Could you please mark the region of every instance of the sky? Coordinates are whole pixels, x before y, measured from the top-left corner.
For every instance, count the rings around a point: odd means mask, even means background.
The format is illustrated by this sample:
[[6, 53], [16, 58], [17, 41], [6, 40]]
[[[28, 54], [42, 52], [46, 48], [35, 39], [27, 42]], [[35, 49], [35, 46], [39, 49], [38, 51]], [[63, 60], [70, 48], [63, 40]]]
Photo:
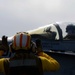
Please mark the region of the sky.
[[0, 0], [0, 38], [3, 35], [10, 36], [14, 35], [16, 32], [25, 31], [32, 30], [38, 27], [49, 24], [55, 22], [74, 22], [75, 20], [75, 0]]

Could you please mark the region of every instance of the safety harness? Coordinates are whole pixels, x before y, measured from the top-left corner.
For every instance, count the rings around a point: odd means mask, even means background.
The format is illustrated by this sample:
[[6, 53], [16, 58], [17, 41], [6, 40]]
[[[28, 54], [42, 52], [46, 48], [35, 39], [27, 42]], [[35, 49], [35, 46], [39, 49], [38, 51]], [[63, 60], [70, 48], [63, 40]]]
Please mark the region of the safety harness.
[[42, 64], [40, 58], [38, 58], [38, 57], [31, 54], [31, 56], [30, 54], [28, 59], [25, 55], [26, 58], [22, 59], [20, 59], [16, 58], [18, 59], [14, 58], [16, 59], [12, 58], [8, 61], [9, 60], [5, 60], [4, 65], [5, 71], [5, 75], [20, 75], [24, 74], [22, 75], [28, 74], [28, 75], [32, 74], [37, 75], [43, 75]]

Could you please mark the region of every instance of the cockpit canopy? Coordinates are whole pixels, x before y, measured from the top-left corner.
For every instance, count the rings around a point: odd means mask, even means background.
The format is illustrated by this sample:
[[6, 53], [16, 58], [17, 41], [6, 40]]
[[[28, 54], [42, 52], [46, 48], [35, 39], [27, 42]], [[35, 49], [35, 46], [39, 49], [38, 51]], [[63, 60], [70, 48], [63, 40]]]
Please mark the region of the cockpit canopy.
[[[38, 28], [32, 31], [30, 31], [30, 34], [33, 35], [39, 35], [45, 37], [49, 39], [61, 40], [62, 39], [68, 39], [69, 36], [72, 37], [72, 40], [75, 35], [75, 24], [73, 23], [63, 22], [65, 23], [58, 23], [57, 21], [57, 23], [46, 25]], [[69, 37], [69, 39], [70, 39], [70, 38]]]

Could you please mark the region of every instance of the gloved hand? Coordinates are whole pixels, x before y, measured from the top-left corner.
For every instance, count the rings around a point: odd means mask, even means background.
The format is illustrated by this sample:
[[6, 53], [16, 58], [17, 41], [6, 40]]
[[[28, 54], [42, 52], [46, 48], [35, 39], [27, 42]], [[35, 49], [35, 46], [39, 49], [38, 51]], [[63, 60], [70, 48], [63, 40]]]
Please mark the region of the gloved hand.
[[2, 44], [0, 46], [0, 50], [4, 50], [2, 51], [7, 52], [9, 50], [9, 46], [7, 40], [7, 36], [2, 36]]
[[42, 43], [40, 39], [38, 37], [35, 42], [36, 42], [36, 46], [42, 48]]

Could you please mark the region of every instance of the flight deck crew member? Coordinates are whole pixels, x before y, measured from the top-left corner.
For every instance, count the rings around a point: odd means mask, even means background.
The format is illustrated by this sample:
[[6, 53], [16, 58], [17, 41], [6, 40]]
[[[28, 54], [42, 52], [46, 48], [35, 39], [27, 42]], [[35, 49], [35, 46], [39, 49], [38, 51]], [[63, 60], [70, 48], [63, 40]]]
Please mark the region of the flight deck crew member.
[[0, 59], [2, 55], [5, 55], [3, 54], [9, 50], [9, 47], [7, 43], [7, 36], [3, 36], [2, 38], [2, 42], [1, 43], [3, 44], [0, 44]]
[[42, 44], [40, 39], [36, 39], [36, 48], [37, 46], [36, 52], [37, 50], [36, 54], [38, 55], [42, 62], [43, 71], [46, 71], [44, 72], [49, 71], [51, 72], [58, 71], [60, 67], [60, 65], [57, 60], [56, 60], [44, 52], [43, 52], [42, 48]]
[[40, 58], [39, 58], [35, 55], [33, 54], [31, 48], [32, 48], [31, 45], [32, 47], [31, 43], [32, 44], [31, 40], [31, 36], [27, 33], [23, 32], [19, 32], [21, 33], [17, 33], [13, 38], [13, 41], [10, 47], [11, 52], [15, 52], [15, 53], [14, 57], [13, 57], [9, 59], [5, 59], [4, 61], [2, 60], [0, 60], [0, 62], [2, 62], [0, 65], [1, 66], [2, 63], [3, 67], [2, 68], [0, 67], [0, 71], [1, 71], [6, 75], [43, 75], [42, 67], [41, 63], [42, 65]]

